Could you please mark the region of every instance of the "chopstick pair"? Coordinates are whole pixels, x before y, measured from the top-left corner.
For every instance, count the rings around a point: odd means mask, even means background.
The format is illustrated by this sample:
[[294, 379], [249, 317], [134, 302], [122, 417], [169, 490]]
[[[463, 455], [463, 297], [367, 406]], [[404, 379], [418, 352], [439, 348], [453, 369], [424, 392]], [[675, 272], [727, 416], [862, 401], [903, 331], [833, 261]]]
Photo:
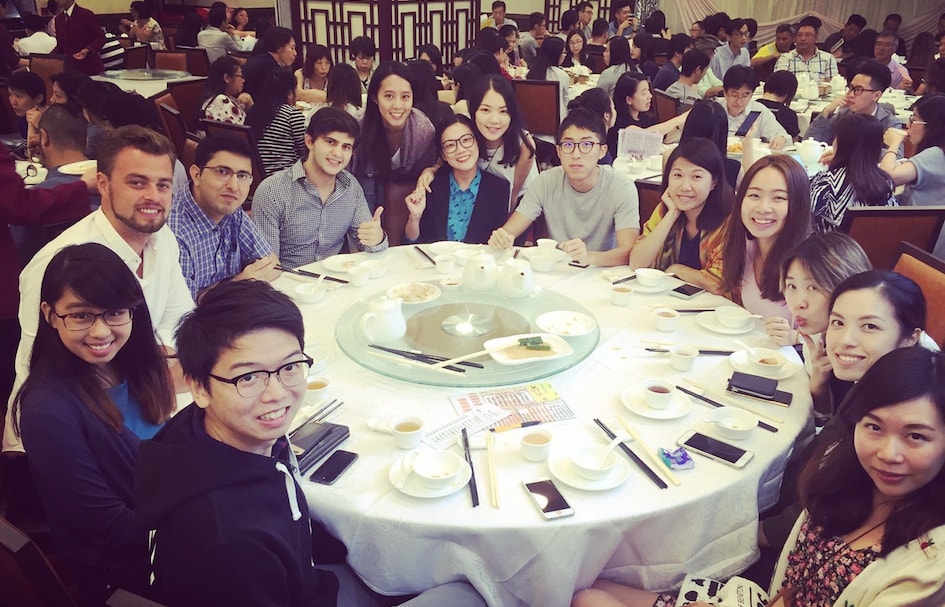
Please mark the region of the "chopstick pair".
[[[697, 348], [699, 355], [723, 355], [727, 356], [733, 354], [734, 350], [725, 350], [707, 349]], [[670, 353], [670, 348], [658, 347], [645, 347], [644, 350], [648, 352], [661, 353]]]
[[681, 482], [679, 480], [666, 463], [660, 458], [658, 454], [654, 451], [645, 443], [640, 435], [630, 423], [624, 417], [617, 415], [617, 420], [648, 457], [656, 466], [657, 468], [661, 469], [665, 477], [676, 486], [680, 486]]
[[473, 508], [479, 506], [478, 486], [477, 487], [475, 470], [472, 459], [470, 449], [467, 429], [464, 426], [461, 431], [461, 435], [465, 459], [470, 468], [471, 474], [470, 479], [468, 484]]
[[[450, 360], [443, 356], [429, 354], [387, 347], [377, 344], [369, 344], [369, 347], [417, 361], [431, 364]], [[459, 361], [457, 364], [468, 367], [477, 368], [481, 369], [485, 367], [482, 364], [468, 361]], [[457, 369], [451, 365], [445, 367], [462, 372], [462, 369]]]
[[[707, 404], [718, 409], [727, 405], [721, 403], [687, 388], [677, 385], [676, 388], [682, 392]], [[766, 422], [759, 420], [758, 427], [773, 433], [777, 433], [780, 429]], [[758, 414], [753, 410], [749, 410], [753, 413]]]
[[[630, 460], [634, 462], [646, 475], [649, 479], [661, 489], [668, 489], [668, 484], [659, 476], [634, 452], [622, 441], [618, 446]], [[594, 422], [598, 425], [607, 437], [612, 440], [617, 435], [609, 429], [599, 418], [594, 418]]]
[[315, 421], [322, 421], [344, 404], [343, 401], [338, 402], [338, 399], [334, 399], [314, 412], [301, 424], [296, 429], [289, 433], [290, 438], [301, 428], [310, 422]]
[[[313, 278], [322, 278], [321, 274], [316, 273], [303, 270], [286, 268], [280, 265], [276, 265], [275, 269], [285, 272], [297, 275]], [[325, 275], [323, 280], [325, 280], [342, 284], [349, 284], [349, 281], [339, 278], [333, 276]]]

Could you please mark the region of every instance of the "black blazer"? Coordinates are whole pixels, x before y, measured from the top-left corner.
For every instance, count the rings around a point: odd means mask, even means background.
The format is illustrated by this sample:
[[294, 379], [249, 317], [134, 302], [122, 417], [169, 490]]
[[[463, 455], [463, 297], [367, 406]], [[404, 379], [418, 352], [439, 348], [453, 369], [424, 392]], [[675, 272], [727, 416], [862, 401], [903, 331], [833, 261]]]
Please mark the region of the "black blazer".
[[[464, 241], [471, 244], [483, 244], [487, 243], [493, 231], [503, 225], [508, 217], [508, 204], [510, 193], [510, 183], [504, 179], [480, 169], [481, 177], [479, 189]], [[447, 240], [447, 222], [449, 210], [450, 184], [449, 180], [451, 171], [448, 165], [439, 171], [431, 184], [432, 192], [427, 195], [427, 205], [420, 222], [420, 242], [426, 243]]]

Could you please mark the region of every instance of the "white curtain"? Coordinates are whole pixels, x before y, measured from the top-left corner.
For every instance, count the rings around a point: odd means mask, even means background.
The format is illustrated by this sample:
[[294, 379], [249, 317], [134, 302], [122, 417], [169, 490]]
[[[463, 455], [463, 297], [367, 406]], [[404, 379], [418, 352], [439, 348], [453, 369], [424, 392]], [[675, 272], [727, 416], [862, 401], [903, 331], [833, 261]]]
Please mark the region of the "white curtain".
[[782, 0], [776, 1], [740, 0], [661, 0], [661, 7], [667, 15], [668, 24], [673, 32], [687, 32], [691, 23], [713, 13], [724, 11], [732, 17], [752, 17], [760, 23], [756, 39], [760, 45], [773, 40], [776, 27], [782, 23], [793, 23], [808, 15], [815, 15], [823, 21], [820, 37], [821, 42], [830, 34], [841, 29], [850, 14], [857, 13], [866, 18], [868, 28], [880, 30], [886, 14], [898, 13], [904, 17], [898, 33], [910, 43], [917, 34], [924, 31], [935, 33], [939, 17], [945, 12], [945, 1], [931, 2], [927, 0], [816, 0]]

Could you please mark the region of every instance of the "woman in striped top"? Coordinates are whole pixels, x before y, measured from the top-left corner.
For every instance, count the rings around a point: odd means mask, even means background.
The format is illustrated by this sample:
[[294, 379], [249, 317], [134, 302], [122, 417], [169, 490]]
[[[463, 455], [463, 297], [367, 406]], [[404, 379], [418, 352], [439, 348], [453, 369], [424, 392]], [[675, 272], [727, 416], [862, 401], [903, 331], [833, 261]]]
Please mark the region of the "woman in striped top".
[[257, 140], [260, 157], [266, 176], [291, 165], [307, 155], [304, 137], [306, 125], [305, 117], [295, 106], [296, 96], [296, 79], [288, 69], [275, 69], [267, 76], [258, 98], [246, 117], [246, 124], [252, 127]]

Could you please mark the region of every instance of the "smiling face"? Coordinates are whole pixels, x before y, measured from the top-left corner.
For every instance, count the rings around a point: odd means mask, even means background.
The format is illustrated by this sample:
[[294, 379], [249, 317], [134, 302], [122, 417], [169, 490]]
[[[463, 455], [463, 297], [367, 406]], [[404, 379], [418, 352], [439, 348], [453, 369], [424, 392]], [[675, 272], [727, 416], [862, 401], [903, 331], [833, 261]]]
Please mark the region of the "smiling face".
[[[233, 385], [211, 379], [210, 389], [205, 388], [200, 382], [189, 381], [196, 404], [206, 410], [205, 429], [212, 438], [243, 451], [269, 456], [274, 441], [286, 433], [300, 406], [306, 390], [306, 382], [302, 381], [295, 386], [285, 387], [274, 373], [269, 377], [268, 384], [262, 393], [254, 397], [242, 397]], [[262, 329], [241, 336], [221, 353], [211, 373], [224, 378], [230, 378], [261, 370], [275, 370], [286, 364], [302, 359], [302, 351], [297, 339], [289, 333], [275, 329]]]
[[97, 177], [98, 190], [102, 197], [102, 209], [112, 225], [126, 241], [136, 240], [142, 235], [156, 232], [164, 226], [171, 206], [173, 167], [169, 156], [148, 154], [131, 147], [122, 150], [116, 156], [110, 177], [100, 172]]
[[666, 192], [670, 195], [677, 208], [682, 212], [687, 214], [694, 213], [696, 217], [704, 206], [709, 195], [716, 185], [717, 181], [708, 170], [682, 157], [677, 157], [674, 162], [669, 172], [668, 183]]
[[785, 300], [794, 319], [797, 330], [806, 335], [815, 335], [825, 331], [828, 323], [829, 303], [830, 294], [815, 282], [806, 265], [800, 261], [796, 260], [789, 265], [785, 278], [784, 293]]
[[[250, 158], [224, 151], [220, 151], [212, 156], [204, 169], [196, 166], [190, 166], [193, 196], [197, 204], [212, 221], [219, 223], [224, 217], [238, 211], [248, 196], [252, 181], [240, 182], [237, 177], [238, 173], [252, 173], [252, 163]], [[209, 167], [224, 167], [230, 169], [232, 174], [226, 178], [220, 176], [216, 171]]]
[[748, 232], [761, 242], [772, 243], [783, 229], [788, 215], [789, 205], [787, 183], [783, 174], [778, 169], [767, 167], [758, 171], [751, 182], [747, 187], [741, 208], [741, 219]]
[[102, 314], [108, 310], [89, 304], [81, 299], [70, 289], [66, 288], [60, 298], [55, 302], [42, 302], [41, 307], [43, 316], [52, 328], [58, 332], [61, 341], [66, 349], [78, 358], [91, 365], [106, 366], [111, 362], [130, 337], [132, 329], [132, 323], [117, 326], [107, 325], [101, 317], [95, 319], [91, 327], [79, 330], [71, 330], [66, 328], [63, 320], [56, 315], [79, 314]]
[[461, 123], [455, 123], [446, 128], [443, 132], [440, 141], [441, 150], [444, 158], [451, 167], [459, 171], [470, 171], [476, 168], [479, 156], [479, 149], [474, 135], [469, 127]]
[[508, 130], [511, 120], [507, 104], [503, 96], [491, 88], [485, 93], [481, 102], [475, 113], [475, 125], [488, 144], [500, 145], [502, 138]]
[[913, 345], [918, 341], [919, 330], [907, 331], [905, 335], [897, 319], [894, 307], [878, 288], [869, 288], [845, 292], [838, 296], [831, 311], [825, 340], [828, 359], [837, 378], [846, 381], [858, 381], [877, 360], [894, 349]]
[[378, 90], [377, 101], [381, 117], [386, 126], [395, 129], [402, 129], [406, 123], [411, 111], [413, 102], [413, 94], [411, 85], [407, 80], [399, 76], [391, 74], [382, 81]]
[[902, 498], [923, 487], [936, 478], [945, 464], [945, 424], [938, 409], [927, 395], [918, 398], [893, 405], [873, 409], [856, 424], [854, 431], [854, 447], [860, 463], [873, 482], [879, 495], [895, 499]]
[[638, 85], [636, 92], [631, 96], [627, 97], [626, 101], [632, 113], [647, 112], [650, 108], [652, 97], [649, 82], [645, 80], [641, 80]]
[[305, 137], [306, 146], [309, 150], [308, 166], [313, 169], [322, 177], [330, 178], [335, 176], [348, 166], [353, 152], [354, 139], [351, 135], [341, 132], [332, 132], [327, 134], [319, 135], [314, 141], [307, 133]]

